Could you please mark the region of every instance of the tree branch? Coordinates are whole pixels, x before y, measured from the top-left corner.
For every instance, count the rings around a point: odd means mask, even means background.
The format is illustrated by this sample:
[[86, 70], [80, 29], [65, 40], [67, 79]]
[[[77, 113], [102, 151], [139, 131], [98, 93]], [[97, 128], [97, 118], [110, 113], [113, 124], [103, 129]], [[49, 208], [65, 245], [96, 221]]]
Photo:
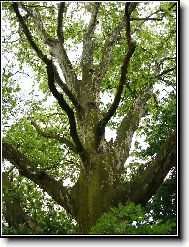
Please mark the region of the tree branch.
[[[72, 64], [62, 43], [58, 42], [57, 44], [51, 47], [51, 55], [55, 57], [61, 68], [67, 85], [67, 87], [75, 98], [78, 98], [76, 97], [78, 94], [78, 80], [75, 72], [73, 68]], [[65, 90], [65, 87], [64, 88]]]
[[128, 47], [128, 51], [123, 61], [121, 68], [121, 75], [118, 87], [117, 86], [117, 91], [112, 104], [105, 116], [101, 119], [97, 126], [97, 137], [99, 140], [97, 140], [97, 143], [99, 143], [100, 139], [101, 139], [104, 134], [105, 130], [105, 127], [108, 122], [114, 114], [116, 111], [118, 106], [121, 99], [121, 94], [122, 96], [123, 89], [126, 83], [126, 76], [129, 65], [130, 60], [135, 50], [135, 45], [131, 42], [130, 23], [129, 4], [130, 3], [126, 3], [125, 8], [125, 12], [126, 34], [126, 38]]
[[32, 181], [37, 184], [53, 198], [59, 205], [63, 206], [68, 213], [72, 213], [72, 209], [71, 204], [69, 199], [70, 195], [69, 192], [66, 187], [63, 186], [62, 183], [56, 180], [45, 172], [37, 168], [38, 165], [32, 162], [24, 155], [20, 152], [18, 151], [9, 144], [3, 141], [2, 146], [2, 151], [3, 159], [9, 160], [20, 172], [20, 174], [26, 177]]
[[[115, 42], [121, 39], [120, 33], [123, 28], [125, 24], [125, 15], [123, 18], [118, 24], [115, 28], [114, 30], [109, 36], [105, 42], [104, 48], [102, 52], [102, 57], [99, 65], [98, 74], [100, 79], [102, 79], [108, 70], [110, 65], [111, 60], [111, 56], [112, 52]], [[133, 3], [128, 3], [130, 4], [128, 7], [128, 15], [130, 16], [131, 14], [137, 6], [139, 4], [135, 2]], [[131, 32], [128, 29], [129, 33]]]
[[65, 7], [65, 2], [61, 2], [59, 5], [58, 10], [58, 14], [57, 29], [57, 34], [59, 41], [59, 42], [63, 44], [64, 43], [63, 28], [62, 24], [63, 20], [63, 15]]
[[28, 5], [30, 6], [23, 4], [25, 3], [21, 2], [22, 7], [33, 8], [39, 7], [42, 8], [47, 9], [51, 9], [51, 10], [55, 8], [52, 6], [43, 6], [39, 4], [38, 6], [38, 4], [32, 5]]
[[162, 18], [153, 18], [148, 17], [144, 18], [130, 18], [130, 21], [135, 21], [133, 20], [140, 21], [151, 21], [149, 20], [154, 21], [162, 21]]
[[173, 67], [171, 68], [170, 68], [166, 70], [165, 70], [156, 76], [159, 80], [163, 75], [170, 73], [168, 72], [170, 72], [175, 70], [176, 68], [177, 67]]
[[[145, 22], [146, 21], [150, 20], [150, 19], [154, 20], [152, 19], [159, 21], [164, 19], [162, 18], [166, 15], [165, 14], [164, 12], [161, 16], [161, 18], [150, 17], [152, 16], [159, 13], [159, 12], [162, 13], [162, 10], [160, 6], [160, 9], [159, 9], [152, 13], [147, 16], [148, 17], [143, 18], [139, 18], [139, 19], [142, 23], [139, 24], [141, 25], [137, 24], [135, 29], [134, 32], [139, 31], [141, 27]], [[136, 18], [130, 18], [131, 21], [136, 20], [134, 19], [139, 20]]]
[[38, 133], [44, 137], [49, 138], [55, 139], [56, 140], [60, 142], [61, 143], [65, 144], [74, 152], [76, 152], [76, 146], [75, 148], [74, 144], [64, 137], [62, 137], [58, 135], [50, 133], [48, 133], [42, 130], [35, 122], [31, 121], [31, 123], [35, 128]]
[[93, 10], [89, 24], [88, 29], [84, 36], [83, 41], [83, 47], [81, 63], [82, 65], [83, 77], [85, 77], [85, 73], [87, 73], [88, 74], [90, 69], [91, 69], [92, 60], [93, 56], [92, 57], [92, 52], [94, 44], [94, 42], [92, 38], [94, 34], [95, 29], [97, 24], [97, 17], [99, 10], [101, 2], [95, 2], [95, 6], [94, 6]]
[[161, 184], [172, 167], [175, 167], [177, 163], [177, 156], [176, 139], [177, 141], [176, 131], [173, 131], [165, 142], [160, 151], [157, 155], [155, 159], [151, 162], [142, 174], [131, 182], [129, 186], [130, 190], [129, 196], [130, 200], [136, 203], [145, 203], [150, 199], [152, 195], [154, 195]]
[[116, 152], [119, 162], [117, 165], [118, 170], [119, 169], [123, 169], [125, 161], [128, 158], [132, 140], [133, 135], [137, 128], [141, 119], [145, 114], [147, 109], [147, 105], [146, 102], [152, 97], [153, 91], [152, 87], [147, 86], [143, 89], [140, 94], [138, 98], [134, 101], [133, 105], [128, 113], [123, 119], [117, 131], [117, 135], [116, 137], [115, 144], [114, 142]]
[[41, 18], [40, 12], [35, 10], [37, 9], [35, 8], [31, 8], [29, 12], [28, 7], [24, 6], [23, 7], [23, 8], [30, 16], [35, 24], [36, 24], [37, 30], [39, 32], [40, 36], [47, 45], [51, 46], [57, 43], [57, 40], [51, 37], [47, 32], [44, 27], [43, 22]]
[[15, 12], [18, 19], [23, 29], [23, 31], [27, 38], [29, 43], [30, 43], [31, 46], [35, 51], [40, 59], [46, 64], [50, 61], [49, 60], [46, 55], [44, 55], [42, 51], [39, 48], [34, 41], [30, 32], [24, 20], [19, 11], [18, 7], [18, 3], [14, 2], [12, 4], [14, 11]]
[[125, 6], [128, 10], [127, 11], [129, 15], [130, 16], [135, 9], [139, 3], [140, 2], [129, 2], [131, 3], [126, 3]]
[[118, 24], [115, 28], [113, 32], [110, 35], [105, 42], [104, 48], [102, 52], [102, 56], [99, 65], [98, 73], [99, 79], [100, 80], [102, 79], [108, 70], [110, 65], [112, 52], [115, 42], [121, 39], [120, 33], [124, 26], [125, 22], [125, 18], [123, 18]]
[[58, 92], [55, 86], [54, 81], [54, 74], [52, 60], [51, 60], [49, 64], [47, 66], [48, 82], [49, 88], [53, 95], [57, 100], [61, 108], [65, 111], [67, 115], [69, 120], [70, 130], [70, 134], [76, 146], [77, 151], [83, 161], [85, 161], [86, 157], [85, 155], [85, 151], [80, 141], [77, 131], [75, 118], [73, 110], [70, 107], [66, 102], [63, 97], [63, 95]]
[[60, 77], [58, 72], [56, 66], [53, 65], [53, 69], [55, 77], [55, 79], [57, 83], [62, 89], [64, 92], [68, 97], [74, 106], [77, 112], [80, 112], [82, 108], [82, 107], [79, 103], [76, 98], [68, 87], [62, 80]]
[[[72, 91], [72, 99], [73, 101], [73, 95], [77, 95], [77, 77], [75, 73], [71, 63], [64, 48], [61, 43], [51, 37], [50, 36], [46, 31], [43, 26], [43, 24], [40, 17], [40, 14], [35, 11], [34, 9], [32, 13], [25, 7], [24, 8], [30, 15], [33, 19], [34, 23], [35, 22], [42, 39], [51, 49], [52, 54], [57, 60], [64, 74], [65, 79], [68, 84], [68, 87], [70, 91]], [[18, 3], [13, 2], [12, 5], [18, 19], [23, 29], [23, 31], [31, 46], [36, 52], [38, 56], [46, 65], [48, 64], [50, 60], [43, 53], [39, 48], [34, 41], [30, 32], [24, 20], [19, 11], [18, 7]], [[65, 86], [63, 86], [65, 91], [69, 94], [68, 98], [71, 94], [67, 91]], [[57, 74], [56, 72], [56, 76], [57, 78]]]

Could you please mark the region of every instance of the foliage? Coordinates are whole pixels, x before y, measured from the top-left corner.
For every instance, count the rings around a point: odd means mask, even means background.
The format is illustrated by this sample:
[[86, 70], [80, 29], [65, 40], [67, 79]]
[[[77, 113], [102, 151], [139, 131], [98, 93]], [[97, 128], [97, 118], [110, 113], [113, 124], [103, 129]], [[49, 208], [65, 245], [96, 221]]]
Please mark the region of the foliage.
[[122, 235], [120, 234], [135, 235], [166, 235], [172, 233], [172, 229], [176, 226], [175, 222], [169, 219], [163, 223], [160, 219], [153, 222], [149, 220], [149, 216], [146, 211], [142, 208], [140, 204], [135, 205], [132, 201], [125, 206], [120, 203], [117, 208], [111, 208], [111, 212], [103, 214], [95, 226], [91, 230], [90, 234], [105, 234], [103, 235], [115, 234]]
[[[46, 193], [45, 193], [37, 186], [32, 182], [25, 178], [21, 176], [14, 176], [14, 180], [11, 185], [16, 189], [12, 193], [12, 195], [20, 200], [22, 207], [29, 217], [30, 216], [33, 220], [34, 218], [37, 225], [37, 229], [42, 229], [41, 233], [37, 233], [35, 228], [31, 229], [24, 224], [20, 224], [15, 227], [11, 227], [6, 224], [6, 218], [3, 219], [4, 224], [3, 229], [3, 234], [8, 234], [6, 235], [13, 234], [19, 235], [30, 234], [41, 234], [45, 235], [52, 234], [58, 235], [65, 234], [73, 234], [77, 232], [77, 225], [74, 219], [69, 215], [66, 212], [61, 206], [57, 205], [55, 201]], [[10, 191], [6, 190], [8, 191], [4, 192], [3, 199], [7, 196], [6, 192], [10, 194]], [[3, 208], [4, 211], [4, 205]]]
[[[78, 170], [77, 164], [78, 160], [78, 157], [73, 155], [73, 152], [69, 151], [64, 144], [60, 144], [55, 140], [51, 138], [48, 139], [42, 136], [36, 131], [34, 131], [34, 127], [31, 125], [31, 121], [35, 121], [36, 118], [44, 127], [43, 128], [47, 133], [59, 135], [64, 131], [64, 137], [70, 138], [68, 134], [68, 125], [64, 113], [59, 114], [59, 112], [55, 103], [44, 111], [42, 107], [37, 104], [32, 109], [29, 118], [23, 118], [19, 120], [16, 124], [12, 125], [6, 133], [5, 139], [20, 151], [26, 154], [28, 158], [32, 161], [36, 163], [42, 169], [47, 171], [54, 176], [63, 180], [69, 178], [71, 182], [74, 182], [77, 177], [76, 174]], [[38, 149], [32, 149], [35, 145]], [[59, 122], [61, 119], [61, 123]]]
[[29, 229], [25, 224], [19, 224], [17, 227], [17, 228], [12, 227], [4, 225], [3, 226], [3, 232], [2, 230], [3, 235], [27, 235], [27, 234], [29, 235], [36, 234], [36, 231], [34, 230]]
[[[54, 2], [2, 2], [2, 37], [2, 47], [3, 63], [2, 84], [3, 142], [8, 143], [15, 151], [15, 157], [11, 157], [11, 152], [7, 151], [3, 169], [8, 172], [11, 163], [14, 167], [12, 185], [15, 189], [13, 196], [20, 199], [23, 210], [35, 221], [44, 234], [72, 234], [81, 232], [80, 227], [86, 223], [87, 232], [93, 224], [90, 234], [156, 234], [163, 235], [176, 233], [176, 170], [173, 164], [160, 179], [162, 184], [156, 188], [156, 181], [140, 181], [140, 178], [156, 160], [159, 153], [164, 157], [162, 147], [176, 128], [176, 13], [177, 4], [173, 2], [138, 2], [121, 2], [98, 3], [92, 2], [68, 2], [59, 4]], [[150, 183], [153, 188], [153, 195], [144, 209], [133, 202], [126, 204], [130, 192], [126, 193], [126, 189], [138, 178], [139, 185], [144, 187]], [[34, 184], [31, 177], [37, 171], [55, 182], [59, 181], [65, 194], [60, 200], [60, 191], [55, 189], [53, 199], [48, 195], [49, 183], [45, 184], [42, 177], [36, 175]], [[8, 225], [4, 217], [3, 234], [35, 234], [35, 230], [31, 230], [24, 224], [15, 228]], [[35, 170], [26, 169], [24, 177], [19, 166], [22, 163], [21, 154], [28, 158]], [[103, 137], [103, 124], [117, 134], [109, 141]], [[28, 38], [23, 25], [16, 14], [17, 7], [32, 38]], [[119, 195], [114, 205], [120, 204], [109, 211], [114, 192]], [[11, 191], [6, 190], [3, 194], [3, 212], [6, 206], [4, 202]], [[54, 68], [49, 72], [49, 63], [44, 62], [44, 56], [48, 61], [52, 60]], [[40, 57], [32, 45], [31, 40], [44, 55]], [[126, 12], [135, 5], [128, 20]], [[58, 25], [61, 29], [63, 44], [58, 34]], [[158, 171], [157, 177], [161, 176], [159, 166], [151, 172]], [[108, 212], [101, 217], [94, 227], [94, 223], [103, 212]], [[129, 53], [131, 49], [131, 41], [134, 48], [133, 54]], [[50, 82], [49, 74], [56, 80]], [[59, 22], [62, 7], [62, 23]], [[72, 76], [73, 70], [76, 75], [76, 81]], [[83, 149], [78, 148], [78, 139]], [[55, 75], [55, 70], [59, 76], [59, 81]], [[60, 52], [56, 48], [61, 44]], [[127, 164], [127, 158], [133, 158]], [[129, 55], [128, 64], [124, 65]], [[70, 214], [64, 209], [71, 209]], [[112, 107], [116, 101], [118, 106]], [[165, 178], [169, 171], [170, 177]], [[82, 208], [87, 213], [81, 213]], [[119, 187], [121, 191], [114, 191]], [[60, 101], [66, 104], [61, 106]], [[94, 32], [89, 31], [94, 27]], [[52, 84], [56, 90], [52, 90]], [[94, 17], [96, 12], [96, 22]]]
[[[146, 143], [146, 148], [142, 147], [138, 141], [135, 141], [135, 148], [132, 155], [144, 160], [147, 158], [157, 154], [160, 149], [162, 145], [164, 140], [168, 137], [172, 130], [176, 128], [176, 112], [172, 109], [176, 109], [176, 95], [173, 88], [169, 93], [166, 91], [165, 97], [156, 101], [152, 98], [149, 102], [148, 107], [148, 111], [149, 115], [141, 122], [140, 126], [137, 131], [137, 135], [141, 137], [142, 136], [146, 137], [144, 139]], [[157, 105], [154, 109], [154, 102]]]
[[177, 188], [177, 179], [175, 169], [173, 169], [170, 173], [170, 174], [161, 185], [158, 189], [157, 193], [153, 196], [146, 206], [147, 210], [152, 213], [151, 214], [154, 220], [156, 220], [160, 219], [164, 222], [169, 219], [173, 219], [176, 223], [177, 209], [177, 202], [176, 204], [177, 198], [177, 192], [176, 194]]

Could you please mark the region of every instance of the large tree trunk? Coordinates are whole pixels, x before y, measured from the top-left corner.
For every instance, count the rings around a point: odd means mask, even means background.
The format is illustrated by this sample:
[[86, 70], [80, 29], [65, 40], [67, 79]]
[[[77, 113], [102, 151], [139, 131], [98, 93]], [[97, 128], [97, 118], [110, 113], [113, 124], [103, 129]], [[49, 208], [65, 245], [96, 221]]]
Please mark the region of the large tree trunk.
[[131, 201], [145, 205], [151, 197], [157, 190], [171, 168], [176, 166], [176, 132], [173, 132], [162, 147], [162, 148], [155, 158], [148, 166], [142, 174], [135, 179], [129, 182], [121, 183], [121, 173], [117, 168], [117, 166], [121, 161], [116, 158], [116, 151], [107, 147], [106, 152], [92, 155], [91, 159], [92, 161], [89, 173], [82, 171], [80, 173], [79, 179], [72, 189], [72, 194], [73, 198], [75, 215], [77, 215], [78, 222], [80, 226], [80, 230], [82, 234], [87, 234], [92, 226], [94, 226], [97, 220], [103, 213], [108, 211], [111, 207], [116, 206], [120, 201], [124, 204], [129, 201]]
[[[77, 182], [74, 186], [72, 190], [73, 195], [74, 199], [74, 209], [76, 214], [78, 218], [78, 222], [80, 226], [81, 233], [88, 233], [91, 227], [91, 226], [95, 225], [97, 219], [105, 212], [110, 208], [111, 202], [113, 198], [114, 192], [116, 192], [116, 188], [114, 188], [116, 181], [116, 177], [114, 172], [112, 168], [112, 163], [111, 156], [107, 153], [102, 155], [94, 154], [91, 158], [91, 165], [89, 173], [84, 170], [81, 171], [79, 178]], [[107, 154], [107, 158], [102, 157]]]
[[129, 200], [138, 203], [145, 204], [157, 190], [171, 168], [176, 166], [176, 134], [174, 131], [167, 140], [155, 159], [151, 162], [141, 175], [132, 181], [123, 183], [120, 178], [121, 174], [117, 167], [117, 166], [121, 161], [117, 159], [115, 150], [109, 148], [107, 143], [107, 148], [105, 152], [91, 154], [90, 159], [89, 169], [87, 172], [85, 168], [80, 170], [80, 174], [78, 180], [74, 186], [70, 189], [65, 188], [58, 182], [45, 173], [36, 168], [38, 164], [32, 164], [24, 155], [17, 151], [7, 143], [3, 143], [3, 157], [8, 160], [9, 160], [20, 170], [21, 174], [32, 180], [47, 192], [55, 201], [66, 209], [78, 222], [81, 234], [88, 234], [92, 226], [94, 226], [97, 220], [103, 213], [108, 211], [111, 206], [115, 206], [120, 202], [125, 203]]

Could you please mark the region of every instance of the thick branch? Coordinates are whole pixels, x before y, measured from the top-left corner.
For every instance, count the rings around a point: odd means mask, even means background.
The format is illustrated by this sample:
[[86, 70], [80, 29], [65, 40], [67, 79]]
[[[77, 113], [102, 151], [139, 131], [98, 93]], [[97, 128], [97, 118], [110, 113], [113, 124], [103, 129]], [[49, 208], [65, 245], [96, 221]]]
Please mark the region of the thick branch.
[[75, 148], [74, 144], [64, 137], [62, 137], [58, 135], [50, 133], [48, 133], [42, 130], [35, 122], [31, 121], [31, 123], [35, 128], [38, 133], [44, 137], [49, 138], [55, 139], [56, 140], [60, 142], [61, 143], [65, 144], [74, 152], [76, 152], [76, 146]]
[[125, 5], [125, 17], [126, 21], [125, 19], [126, 27], [126, 37], [128, 46], [132, 45], [131, 44], [131, 38], [130, 23], [130, 15], [129, 8], [131, 4], [132, 3], [127, 2]]
[[115, 42], [121, 39], [120, 33], [124, 26], [125, 22], [125, 18], [123, 18], [118, 24], [114, 30], [109, 36], [105, 42], [104, 48], [103, 48], [101, 60], [100, 62], [98, 71], [99, 79], [103, 78], [106, 73], [108, 70], [110, 65], [112, 52]]
[[[140, 2], [130, 2], [130, 3], [126, 3], [126, 5], [124, 6], [129, 9], [127, 10], [129, 11], [127, 11], [129, 15], [130, 16], [135, 9], [139, 3]], [[127, 4], [129, 5], [127, 6], [126, 7]]]
[[65, 7], [65, 2], [61, 2], [59, 5], [58, 11], [58, 15], [57, 28], [57, 35], [60, 42], [61, 43], [63, 44], [64, 43], [63, 28], [62, 24], [63, 20], [63, 15]]
[[2, 151], [3, 159], [9, 160], [15, 167], [19, 169], [21, 175], [25, 176], [26, 177], [32, 181], [37, 184], [53, 198], [59, 205], [63, 206], [68, 213], [72, 213], [72, 209], [69, 200], [69, 194], [66, 187], [63, 186], [61, 182], [57, 181], [52, 177], [43, 171], [37, 168], [37, 164], [35, 164], [32, 162], [24, 155], [18, 151], [9, 144], [3, 141], [2, 146]]
[[99, 139], [103, 136], [105, 131], [105, 127], [108, 122], [114, 114], [116, 111], [118, 106], [121, 99], [121, 94], [122, 96], [123, 89], [126, 83], [126, 76], [129, 65], [130, 60], [135, 50], [135, 45], [131, 42], [130, 23], [130, 16], [128, 8], [129, 8], [129, 5], [126, 4], [125, 12], [126, 26], [126, 38], [128, 47], [128, 51], [125, 57], [121, 67], [121, 75], [118, 87], [117, 86], [117, 91], [112, 104], [105, 116], [100, 121], [98, 124], [97, 129], [97, 134]]
[[[125, 15], [123, 18], [118, 24], [115, 28], [113, 32], [110, 34], [105, 42], [104, 48], [102, 52], [102, 57], [100, 62], [98, 74], [101, 80], [101, 78], [105, 75], [109, 68], [111, 60], [111, 56], [112, 52], [115, 42], [121, 39], [121, 37], [120, 33], [124, 27], [125, 23]], [[134, 2], [136, 3], [129, 3], [128, 13], [129, 17], [138, 4], [138, 3]], [[131, 33], [129, 29], [127, 33]]]
[[129, 62], [131, 57], [134, 52], [135, 47], [133, 46], [128, 52], [124, 60], [123, 64], [121, 68], [121, 75], [120, 80], [114, 100], [111, 106], [106, 114], [103, 119], [102, 118], [98, 124], [97, 128], [97, 132], [99, 136], [99, 138], [104, 135], [105, 129], [105, 127], [108, 122], [114, 114], [116, 111], [120, 101], [124, 86], [125, 86], [126, 76], [127, 71], [129, 66]]
[[12, 5], [18, 19], [23, 29], [23, 31], [26, 36], [28, 40], [28, 41], [37, 54], [40, 59], [46, 64], [50, 61], [49, 60], [46, 55], [43, 54], [43, 53], [38, 47], [34, 41], [30, 32], [24, 20], [19, 11], [18, 7], [18, 3], [14, 2], [13, 1]]
[[64, 92], [68, 97], [74, 106], [77, 112], [79, 112], [80, 111], [82, 107], [77, 100], [71, 91], [68, 87], [62, 80], [60, 77], [56, 67], [53, 64], [53, 72], [54, 70], [55, 79], [57, 83], [62, 89]]
[[69, 120], [70, 130], [70, 134], [76, 147], [77, 151], [79, 154], [82, 160], [84, 161], [86, 157], [85, 156], [85, 151], [80, 141], [77, 131], [75, 118], [73, 110], [72, 110], [63, 97], [63, 95], [57, 91], [57, 90], [54, 83], [54, 74], [52, 61], [50, 61], [50, 62], [47, 66], [48, 82], [49, 88], [53, 95], [57, 100], [61, 108], [65, 111], [67, 115]]
[[31, 8], [29, 12], [28, 7], [24, 6], [23, 5], [24, 10], [29, 14], [35, 24], [36, 24], [37, 30], [40, 36], [47, 45], [51, 46], [57, 43], [57, 40], [51, 37], [47, 32], [44, 27], [42, 19], [39, 11], [35, 8]]
[[118, 160], [121, 162], [118, 164], [118, 168], [121, 169], [123, 168], [125, 160], [127, 159], [131, 145], [133, 135], [137, 128], [142, 117], [144, 116], [147, 109], [147, 104], [146, 102], [151, 98], [153, 93], [153, 89], [150, 87], [145, 87], [133, 104], [133, 105], [128, 113], [123, 119], [117, 131], [117, 134], [115, 142], [115, 148], [118, 158]]
[[175, 167], [177, 163], [177, 154], [176, 141], [177, 137], [176, 135], [176, 131], [174, 131], [166, 141], [159, 152], [156, 157], [140, 176], [135, 179], [131, 182], [129, 186], [130, 190], [130, 194], [129, 196], [130, 200], [136, 203], [145, 203], [150, 199], [152, 195], [154, 195], [161, 184], [172, 167]]
[[91, 69], [92, 58], [93, 42], [93, 37], [97, 22], [97, 17], [99, 10], [101, 2], [96, 2], [94, 7], [93, 10], [89, 24], [88, 29], [85, 35], [84, 34], [83, 44], [82, 61], [83, 74], [84, 73], [86, 69], [89, 72], [90, 67]]

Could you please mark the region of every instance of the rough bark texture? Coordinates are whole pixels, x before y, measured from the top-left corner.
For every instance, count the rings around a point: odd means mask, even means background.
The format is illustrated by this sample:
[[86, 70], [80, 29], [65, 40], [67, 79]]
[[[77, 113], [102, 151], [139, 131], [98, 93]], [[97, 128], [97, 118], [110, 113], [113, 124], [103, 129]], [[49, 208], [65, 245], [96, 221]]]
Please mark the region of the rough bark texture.
[[107, 142], [106, 145], [106, 150], [104, 150], [99, 153], [94, 153], [90, 155], [90, 162], [88, 170], [84, 168], [80, 170], [80, 175], [78, 180], [74, 186], [68, 190], [60, 183], [42, 171], [36, 170], [36, 165], [32, 164], [25, 156], [17, 151], [8, 144], [3, 142], [3, 158], [11, 161], [13, 165], [18, 168], [21, 174], [30, 179], [40, 186], [45, 191], [60, 205], [62, 206], [75, 217], [79, 224], [81, 234], [86, 234], [95, 223], [98, 218], [112, 206], [116, 206], [120, 202], [125, 203], [129, 200], [138, 203], [145, 204], [157, 190], [172, 167], [176, 166], [176, 134], [174, 131], [170, 136], [154, 160], [148, 166], [142, 174], [134, 180], [130, 182], [122, 183], [120, 181], [120, 171], [117, 167], [119, 160], [117, 157], [116, 152]]
[[[130, 200], [136, 203], [144, 203], [148, 201], [163, 181], [169, 171], [176, 163], [176, 134], [174, 131], [154, 160], [148, 166], [141, 175], [131, 182], [121, 183], [120, 178], [124, 168], [124, 163], [128, 157], [133, 135], [138, 126], [141, 119], [145, 114], [148, 100], [152, 97], [152, 86], [145, 86], [138, 97], [134, 101], [129, 112], [124, 117], [118, 128], [115, 142], [107, 142], [104, 137], [105, 127], [116, 111], [120, 102], [123, 90], [126, 85], [128, 67], [135, 50], [135, 46], [132, 42], [130, 28], [130, 16], [137, 6], [137, 3], [125, 3], [125, 14], [110, 36], [107, 38], [99, 65], [96, 71], [92, 71], [94, 42], [93, 37], [97, 23], [100, 3], [95, 3], [87, 31], [83, 39], [83, 49], [81, 65], [82, 75], [82, 81], [78, 80], [75, 72], [64, 47], [64, 39], [62, 29], [62, 25], [65, 8], [65, 4], [59, 4], [57, 24], [57, 33], [58, 39], [51, 38], [44, 28], [40, 16], [40, 12], [36, 13], [35, 8], [31, 11], [30, 8], [24, 7], [27, 12], [33, 20], [40, 35], [41, 40], [51, 49], [52, 61], [47, 58], [35, 43], [28, 27], [20, 13], [18, 3], [13, 3], [13, 8], [20, 24], [31, 46], [36, 52], [39, 58], [43, 61], [47, 68], [47, 75], [49, 88], [53, 95], [57, 100], [63, 111], [65, 111], [69, 119], [71, 142], [64, 138], [46, 133], [33, 122], [32, 123], [38, 133], [45, 137], [54, 139], [65, 144], [72, 150], [80, 156], [80, 172], [78, 180], [72, 188], [68, 189], [45, 172], [37, 168], [37, 164], [33, 164], [26, 156], [18, 151], [8, 143], [3, 142], [3, 158], [10, 161], [14, 166], [18, 168], [21, 174], [40, 186], [45, 191], [60, 205], [64, 207], [68, 213], [72, 214], [78, 222], [81, 234], [87, 234], [100, 216], [112, 206], [116, 206], [120, 202], [124, 203]], [[127, 50], [120, 69], [120, 78], [114, 100], [108, 111], [103, 115], [99, 108], [100, 90], [100, 84], [110, 65], [112, 51], [116, 41], [120, 38], [119, 34], [125, 27], [126, 35]], [[53, 61], [54, 58], [58, 61], [63, 72], [66, 83], [61, 80]], [[63, 91], [61, 94], [56, 87], [57, 83]], [[68, 97], [70, 104], [66, 101]]]

